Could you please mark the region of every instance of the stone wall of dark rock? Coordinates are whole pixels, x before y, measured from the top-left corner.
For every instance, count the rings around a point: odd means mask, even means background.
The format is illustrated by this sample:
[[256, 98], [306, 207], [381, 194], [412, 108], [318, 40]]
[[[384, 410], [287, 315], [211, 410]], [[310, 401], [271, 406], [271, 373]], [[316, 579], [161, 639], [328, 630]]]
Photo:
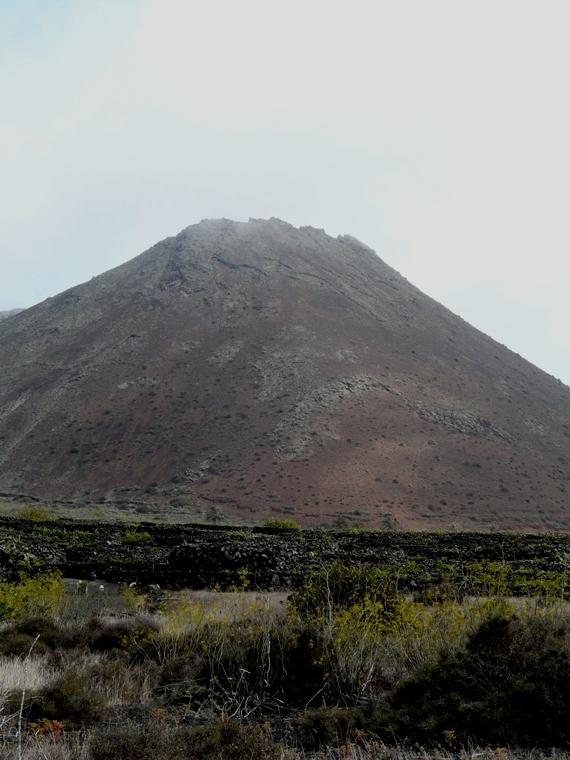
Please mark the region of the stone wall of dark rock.
[[243, 587], [262, 589], [287, 589], [297, 586], [310, 569], [339, 560], [348, 563], [401, 566], [412, 561], [424, 570], [437, 569], [443, 562], [450, 566], [489, 561], [544, 570], [568, 569], [570, 565], [570, 536], [496, 533], [435, 533], [297, 530], [283, 530], [272, 528], [235, 528], [215, 526], [138, 524], [134, 526], [61, 520], [45, 523], [3, 518], [0, 522], [0, 571], [6, 575], [55, 569], [70, 577], [87, 577], [91, 571], [110, 582], [156, 583], [171, 587]]

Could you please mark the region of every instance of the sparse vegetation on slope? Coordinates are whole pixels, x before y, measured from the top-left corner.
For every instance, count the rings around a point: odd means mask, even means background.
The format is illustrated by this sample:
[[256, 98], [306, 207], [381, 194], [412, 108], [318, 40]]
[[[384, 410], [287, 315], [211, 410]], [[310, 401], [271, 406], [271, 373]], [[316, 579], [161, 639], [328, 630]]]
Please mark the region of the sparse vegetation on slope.
[[0, 492], [60, 500], [65, 508], [112, 507], [116, 512], [167, 513], [218, 523], [292, 519], [305, 526], [332, 525], [431, 529], [443, 527], [560, 530], [570, 527], [568, 506], [570, 415], [570, 389], [471, 327], [419, 291], [362, 244], [347, 236], [332, 238], [320, 230], [292, 226], [275, 219], [240, 223], [213, 219], [183, 230], [128, 263], [0, 323], [0, 440]]

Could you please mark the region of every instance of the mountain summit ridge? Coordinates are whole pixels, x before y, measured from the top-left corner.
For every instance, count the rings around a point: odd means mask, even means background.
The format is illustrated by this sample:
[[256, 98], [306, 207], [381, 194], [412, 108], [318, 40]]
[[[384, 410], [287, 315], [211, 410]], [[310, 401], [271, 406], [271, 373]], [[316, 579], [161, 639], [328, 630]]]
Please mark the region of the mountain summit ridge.
[[199, 512], [214, 502], [228, 514], [248, 520], [291, 515], [305, 524], [358, 523], [372, 526], [445, 527], [570, 528], [568, 493], [570, 474], [570, 389], [474, 328], [417, 289], [364, 244], [349, 235], [330, 236], [315, 227], [295, 227], [275, 218], [245, 222], [203, 220], [160, 242], [132, 260], [0, 323], [0, 491], [85, 501], [131, 498]]

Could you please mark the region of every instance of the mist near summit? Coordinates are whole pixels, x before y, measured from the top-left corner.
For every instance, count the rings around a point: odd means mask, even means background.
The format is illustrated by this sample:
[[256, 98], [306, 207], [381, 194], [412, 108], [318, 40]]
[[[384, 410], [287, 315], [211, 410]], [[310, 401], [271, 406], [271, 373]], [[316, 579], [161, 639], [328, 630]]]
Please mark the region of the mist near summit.
[[280, 217], [296, 225], [323, 227], [329, 234], [349, 233], [368, 243], [393, 267], [465, 319], [567, 383], [570, 379], [570, 307], [566, 294], [570, 270], [570, 229], [567, 225], [570, 112], [565, 93], [570, 54], [565, 40], [570, 11], [564, 2], [453, 3], [449, 1], [417, 2], [289, 3], [283, 6], [254, 0], [201, 3], [178, 0], [99, 0], [22, 0], [18, 4], [0, 3], [0, 82], [3, 114], [0, 123], [0, 225], [0, 310], [28, 306], [129, 259], [145, 247], [203, 218]]

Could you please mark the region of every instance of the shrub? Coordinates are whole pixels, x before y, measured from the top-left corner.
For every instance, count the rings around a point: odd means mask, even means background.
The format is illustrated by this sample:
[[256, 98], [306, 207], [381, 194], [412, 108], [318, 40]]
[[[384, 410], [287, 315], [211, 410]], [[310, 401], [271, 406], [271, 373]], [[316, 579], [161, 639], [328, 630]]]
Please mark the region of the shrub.
[[336, 614], [365, 604], [368, 621], [381, 625], [387, 624], [396, 618], [401, 609], [402, 600], [397, 591], [396, 583], [380, 570], [364, 566], [346, 566], [339, 562], [319, 568], [312, 572], [301, 587], [292, 594], [289, 600], [290, 608], [306, 620], [317, 622], [325, 620], [332, 624]]
[[321, 641], [321, 661], [323, 669], [327, 674], [327, 697], [342, 700], [345, 704], [365, 698], [376, 686], [380, 675], [378, 666], [379, 656], [386, 635], [404, 622], [413, 623], [413, 615], [406, 614], [412, 605], [398, 594], [395, 582], [379, 569], [360, 566], [347, 567], [338, 562], [327, 567], [320, 568], [311, 573], [301, 588], [291, 595], [289, 602], [291, 613], [318, 629]]
[[321, 746], [344, 743], [349, 740], [357, 725], [358, 711], [354, 708], [328, 707], [324, 706], [316, 709], [306, 710], [299, 716], [299, 724], [303, 746], [307, 749], [319, 749]]
[[123, 544], [144, 544], [152, 541], [152, 536], [148, 531], [132, 530], [128, 530], [123, 534], [122, 539]]
[[561, 627], [545, 618], [526, 619], [495, 617], [482, 623], [462, 650], [454, 654], [443, 654], [435, 665], [421, 670], [395, 690], [389, 713], [380, 711], [374, 722], [376, 727], [390, 725], [400, 737], [426, 742], [441, 742], [450, 731], [462, 741], [473, 740], [489, 745], [512, 744], [522, 746], [565, 746], [570, 740], [570, 660], [565, 639], [569, 633], [567, 623]]
[[416, 621], [413, 606], [402, 600], [397, 614], [391, 613], [390, 618], [386, 620], [386, 607], [380, 602], [376, 602], [366, 598], [362, 603], [353, 605], [350, 609], [339, 612], [334, 616], [325, 638], [325, 654], [329, 683], [329, 693], [344, 703], [359, 702], [377, 691], [383, 681], [382, 667], [387, 642], [396, 625], [400, 628], [415, 627]]
[[27, 521], [40, 523], [43, 522], [53, 522], [59, 520], [59, 516], [42, 507], [24, 507], [18, 514], [19, 518]]
[[60, 573], [51, 572], [29, 577], [25, 576], [17, 581], [0, 581], [0, 620], [12, 620], [32, 615], [40, 615], [55, 614], [58, 610], [61, 602], [63, 591], [63, 582]]
[[189, 700], [194, 704], [208, 701], [212, 704], [223, 705], [225, 710], [239, 713], [247, 703], [249, 715], [253, 711], [280, 704], [280, 700], [293, 704], [304, 703], [322, 689], [324, 683], [323, 654], [319, 631], [314, 626], [284, 618], [258, 605], [250, 608], [237, 619], [221, 609], [216, 617], [209, 617], [194, 604], [186, 609], [186, 624], [179, 619], [180, 607], [175, 608], [165, 622], [167, 626], [152, 638], [144, 651], [161, 665], [161, 682], [165, 700], [175, 702]]
[[197, 683], [207, 687], [214, 700], [224, 699], [229, 708], [241, 710], [246, 703], [252, 708], [262, 709], [270, 705], [278, 704], [282, 701], [292, 705], [306, 702], [322, 689], [324, 682], [322, 651], [316, 635], [312, 636], [305, 630], [292, 630], [288, 626], [267, 628], [251, 626], [226, 630], [222, 647], [215, 645], [214, 640], [203, 648], [203, 669], [196, 677]]
[[152, 642], [158, 631], [158, 625], [137, 620], [127, 620], [115, 623], [107, 623], [95, 618], [84, 630], [84, 634], [88, 639], [86, 644], [91, 651], [102, 652], [117, 652], [124, 653], [132, 661], [140, 661], [146, 658], [148, 648], [152, 649]]
[[233, 721], [222, 717], [215, 722], [195, 729], [189, 733], [187, 749], [188, 753], [187, 757], [195, 757], [204, 760], [257, 760], [261, 758], [265, 760], [284, 760], [283, 748], [272, 741], [269, 729], [254, 725], [241, 725]]
[[206, 663], [202, 656], [196, 655], [173, 656], [165, 661], [160, 670], [160, 689], [167, 704], [192, 704], [196, 701], [203, 701], [207, 697], [209, 682]]
[[0, 638], [0, 655], [25, 656], [34, 644], [34, 654], [46, 653], [58, 649], [67, 649], [74, 645], [75, 639], [73, 634], [61, 628], [53, 619], [38, 616], [18, 621], [4, 629]]
[[105, 702], [102, 695], [93, 690], [79, 672], [66, 671], [52, 687], [44, 691], [36, 693], [29, 709], [28, 717], [32, 720], [36, 720], [44, 718], [51, 720], [61, 720], [72, 727], [92, 724], [102, 718]]
[[213, 723], [195, 728], [173, 728], [157, 721], [146, 723], [143, 727], [135, 725], [113, 729], [99, 730], [93, 734], [90, 746], [90, 760], [166, 760], [188, 760], [193, 757], [202, 760], [282, 760], [287, 757], [282, 747], [272, 741], [269, 729], [254, 725], [241, 725], [226, 718], [221, 718]]
[[136, 704], [139, 708], [153, 699], [152, 691], [158, 680], [158, 669], [154, 663], [148, 661], [143, 664], [131, 664], [123, 657], [103, 656], [98, 658], [93, 662], [87, 661], [86, 665], [81, 668], [82, 677], [90, 687], [104, 698], [105, 703], [109, 706]]
[[89, 760], [123, 760], [127, 758], [131, 760], [183, 760], [183, 747], [176, 746], [180, 732], [174, 732], [164, 725], [149, 722], [143, 725], [135, 724], [113, 728], [101, 728], [94, 731], [89, 744]]

